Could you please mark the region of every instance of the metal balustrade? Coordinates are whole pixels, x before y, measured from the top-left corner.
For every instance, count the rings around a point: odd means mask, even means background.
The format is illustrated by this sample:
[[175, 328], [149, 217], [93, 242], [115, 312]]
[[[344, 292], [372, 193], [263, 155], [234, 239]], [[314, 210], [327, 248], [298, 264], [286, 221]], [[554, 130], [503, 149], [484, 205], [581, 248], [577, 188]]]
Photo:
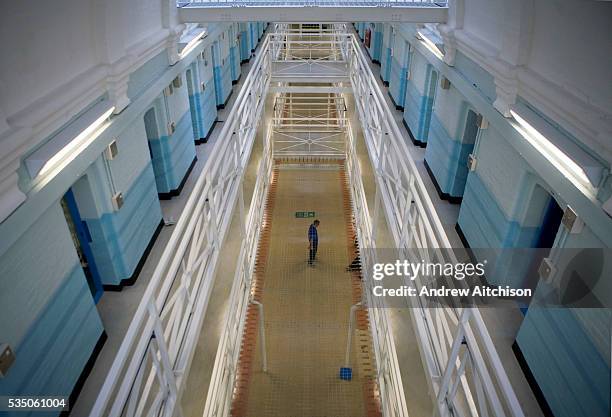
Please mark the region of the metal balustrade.
[[[368, 153], [375, 172], [377, 191], [374, 218], [379, 210], [383, 210], [396, 246], [408, 260], [417, 250], [420, 260], [457, 263], [452, 250], [439, 250], [451, 246], [422, 180], [410, 155], [404, 140], [356, 38], [350, 34], [342, 52], [349, 63], [350, 78]], [[523, 412], [478, 308], [432, 308], [426, 300], [409, 296], [406, 301], [414, 309], [411, 315], [431, 392], [435, 395], [435, 414], [442, 416], [503, 416], [524, 417]], [[365, 200], [361, 196], [362, 204], [356, 203], [355, 210], [360, 241], [370, 248], [376, 248], [376, 232], [373, 228]], [[374, 252], [365, 250], [362, 262], [366, 268], [377, 260], [367, 258]], [[357, 192], [353, 199], [357, 202], [361, 199]], [[414, 286], [407, 278], [405, 285]], [[357, 181], [355, 172], [353, 182]]]
[[218, 7], [222, 6], [229, 7], [326, 7], [428, 7], [437, 6], [444, 7], [448, 4], [446, 0], [439, 1], [435, 0], [204, 0], [184, 1], [178, 0], [176, 4], [180, 7], [186, 6], [207, 7]]
[[[368, 308], [370, 323], [377, 367], [377, 380], [379, 388], [383, 415], [387, 417], [408, 417], [407, 405], [396, 351], [396, 347], [386, 308], [380, 304], [379, 300], [374, 296], [370, 285], [372, 280], [364, 279], [364, 286], [365, 304]], [[376, 248], [374, 234], [362, 180], [362, 174], [357, 156], [356, 145], [353, 129], [349, 123], [347, 127], [346, 156], [346, 168], [349, 179], [356, 228], [361, 249], [360, 258], [363, 271], [368, 271], [375, 260], [371, 259], [369, 248]]]
[[273, 126], [273, 143], [275, 156], [311, 156], [343, 158], [345, 154], [344, 125], [345, 109], [343, 97], [333, 93], [282, 93], [275, 99]]
[[294, 81], [300, 79], [307, 82], [338, 82], [346, 79], [347, 71], [347, 63], [343, 58], [341, 53], [340, 44], [346, 40], [338, 30], [326, 30], [316, 31], [300, 29], [291, 29], [283, 24], [279, 29], [270, 35], [270, 41], [276, 57], [272, 65], [274, 80], [289, 80]]
[[[221, 247], [227, 234], [235, 203], [242, 198], [242, 181], [245, 166], [249, 159], [270, 79], [270, 61], [265, 54], [259, 54], [220, 133], [220, 137], [207, 161], [157, 266], [118, 352], [91, 413], [93, 417], [112, 416], [167, 416], [180, 415], [179, 401], [185, 385], [213, 285]], [[267, 49], [268, 39], [262, 45], [263, 50]], [[249, 224], [250, 229], [258, 229]]]
[[[219, 253], [237, 202], [243, 218], [242, 240], [226, 318], [209, 387], [204, 416], [229, 416], [247, 307], [251, 298], [251, 280], [265, 199], [270, 182], [273, 159], [272, 125], [266, 127], [263, 154], [249, 212], [245, 213], [241, 184], [273, 73], [273, 63], [282, 57], [282, 34], [267, 35], [241, 91], [159, 262], [92, 411], [91, 416], [166, 416], [181, 415], [179, 404], [202, 325], [218, 262]], [[352, 128], [345, 117], [338, 117], [338, 123], [345, 131], [345, 154], [357, 231], [362, 248], [376, 248], [376, 233], [372, 218], [383, 212], [396, 245], [407, 257], [410, 250], [418, 250], [423, 259], [456, 262], [452, 252], [438, 250], [451, 246], [397, 125], [355, 36], [340, 25], [333, 35], [345, 63], [377, 187], [375, 205], [371, 216], [363, 188]], [[412, 298], [406, 300], [413, 309], [412, 318], [437, 416], [505, 416], [522, 417], [523, 413], [478, 309], [432, 308], [423, 300]], [[404, 417], [408, 415], [392, 332], [382, 300], [372, 296], [371, 280], [364, 280], [366, 301], [369, 311], [383, 416]], [[362, 251], [362, 263], [366, 271], [374, 262], [373, 251]], [[344, 102], [334, 99], [338, 112], [344, 112]]]
[[420, 0], [239, 0], [235, 1], [229, 0], [199, 0], [194, 1], [177, 1], [178, 20], [184, 23], [273, 21], [280, 22], [311, 22], [315, 24], [324, 21], [330, 23], [353, 22], [362, 22], [366, 21], [375, 22], [445, 23], [448, 19], [448, 7], [446, 1]]
[[258, 169], [256, 183], [250, 208], [244, 222], [243, 237], [232, 287], [228, 304], [228, 312], [224, 325], [224, 329], [217, 352], [203, 416], [229, 416], [237, 371], [237, 367], [248, 305], [252, 300], [252, 293], [251, 280], [257, 253], [257, 246], [260, 232], [264, 226], [263, 214], [271, 178], [273, 164], [271, 135], [273, 130], [269, 124], [266, 129], [262, 158]]

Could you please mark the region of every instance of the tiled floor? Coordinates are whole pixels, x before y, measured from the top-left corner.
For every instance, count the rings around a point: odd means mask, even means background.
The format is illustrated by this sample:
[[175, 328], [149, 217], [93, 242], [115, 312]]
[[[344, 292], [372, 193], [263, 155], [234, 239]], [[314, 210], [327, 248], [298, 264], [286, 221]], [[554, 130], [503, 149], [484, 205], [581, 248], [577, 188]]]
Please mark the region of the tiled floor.
[[[307, 168], [300, 169], [279, 170], [269, 248], [264, 275], [262, 302], [264, 306], [266, 339], [268, 358], [268, 371], [263, 373], [258, 336], [253, 350], [254, 355], [248, 390], [248, 404], [243, 415], [255, 417], [288, 416], [296, 417], [337, 416], [357, 417], [364, 415], [363, 374], [358, 366], [353, 367], [354, 373], [351, 382], [339, 379], [339, 368], [343, 366], [348, 326], [348, 314], [352, 303], [351, 274], [344, 270], [348, 263], [346, 222], [339, 169]], [[319, 249], [314, 267], [308, 266], [307, 231], [313, 218], [295, 218], [296, 211], [314, 211], [321, 222], [319, 229]], [[353, 343], [352, 356], [353, 366], [357, 360], [358, 343]]]

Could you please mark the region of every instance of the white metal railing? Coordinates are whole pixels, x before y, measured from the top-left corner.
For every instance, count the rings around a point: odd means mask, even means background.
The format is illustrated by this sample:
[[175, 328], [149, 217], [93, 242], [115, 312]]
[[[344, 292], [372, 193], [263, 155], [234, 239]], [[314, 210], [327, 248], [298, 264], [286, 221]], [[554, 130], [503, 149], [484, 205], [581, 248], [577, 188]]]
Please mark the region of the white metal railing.
[[229, 7], [327, 7], [446, 7], [448, 0], [193, 0], [191, 1], [177, 0], [177, 6], [218, 7], [222, 6]]
[[274, 52], [273, 71], [276, 78], [283, 76], [290, 78], [307, 77], [314, 79], [314, 77], [327, 78], [331, 76], [345, 76], [347, 72], [346, 61], [343, 60], [340, 45], [347, 42], [341, 31], [329, 29], [318, 31], [299, 29], [293, 29], [284, 25], [271, 34], [271, 47]]
[[[400, 253], [408, 257], [417, 250], [420, 260], [457, 263], [452, 250], [439, 250], [451, 246], [398, 127], [355, 36], [351, 34], [346, 36], [343, 53], [349, 64], [350, 77], [357, 109], [370, 159], [374, 169], [377, 188], [375, 216], [379, 206], [385, 213], [391, 234]], [[434, 308], [421, 298], [409, 297], [406, 302], [414, 309], [411, 314], [431, 392], [435, 395], [436, 414], [442, 416], [503, 416], [524, 417], [523, 412], [478, 308]], [[375, 249], [376, 232], [370, 223], [367, 207], [363, 203], [355, 207], [357, 226], [362, 244]], [[365, 259], [363, 263], [366, 267], [375, 260]], [[353, 196], [356, 203], [361, 199], [357, 196]], [[351, 175], [356, 182], [357, 172]], [[413, 285], [408, 279], [405, 285]]]
[[[364, 286], [365, 303], [368, 309], [377, 369], [377, 380], [380, 393], [382, 412], [385, 417], [408, 417], [407, 405], [396, 351], [396, 347], [386, 308], [380, 304], [380, 300], [372, 296], [371, 280], [365, 279]], [[346, 168], [349, 179], [353, 211], [358, 238], [361, 249], [360, 258], [363, 270], [367, 271], [375, 261], [371, 256], [372, 252], [366, 249], [375, 248], [374, 234], [362, 180], [362, 174], [357, 155], [356, 144], [353, 129], [349, 122], [347, 127], [346, 154]]]
[[[181, 415], [179, 403], [196, 346], [218, 264], [219, 251], [227, 233], [236, 201], [242, 198], [242, 180], [245, 166], [248, 162], [270, 79], [270, 58], [265, 54], [259, 54], [225, 123], [219, 138], [208, 159], [156, 268], [91, 412], [92, 417], [172, 416]], [[262, 45], [262, 49], [267, 49], [267, 38]]]
[[267, 125], [263, 153], [258, 170], [256, 183], [250, 208], [245, 220], [241, 247], [229, 300], [227, 314], [221, 339], [217, 352], [203, 416], [228, 416], [231, 410], [232, 397], [246, 316], [247, 308], [253, 297], [251, 285], [252, 274], [257, 253], [257, 246], [260, 232], [265, 225], [263, 217], [273, 165], [271, 136], [272, 132], [271, 126]]
[[338, 95], [333, 93], [306, 94], [300, 93], [280, 93], [275, 101], [273, 127], [274, 156], [313, 156], [343, 158], [345, 154], [344, 125], [344, 99]]

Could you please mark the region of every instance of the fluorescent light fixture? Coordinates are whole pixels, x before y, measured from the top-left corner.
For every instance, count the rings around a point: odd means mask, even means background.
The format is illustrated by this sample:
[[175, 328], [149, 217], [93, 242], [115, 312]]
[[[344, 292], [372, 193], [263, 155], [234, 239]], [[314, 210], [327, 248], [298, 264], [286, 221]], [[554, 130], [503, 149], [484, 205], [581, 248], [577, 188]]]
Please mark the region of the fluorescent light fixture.
[[434, 42], [433, 42], [421, 32], [417, 31], [416, 37], [423, 42], [424, 45], [435, 55], [440, 59], [443, 59], [443, 54]]
[[82, 115], [74, 122], [63, 130], [25, 159], [26, 168], [32, 178], [50, 173], [53, 169], [61, 169], [74, 159], [88, 146], [108, 127], [109, 123], [105, 123], [113, 113], [115, 107], [109, 105], [108, 101], [103, 101], [94, 106]]
[[575, 185], [579, 185], [579, 188], [587, 188], [592, 194], [593, 188], [590, 181], [583, 168], [527, 121], [513, 110], [509, 111], [516, 122], [511, 125], [538, 151], [550, 161], [563, 175], [571, 180]]
[[182, 59], [186, 57], [199, 43], [202, 40], [207, 36], [207, 29], [204, 29], [197, 35], [187, 43], [187, 44], [180, 53], [178, 58]]

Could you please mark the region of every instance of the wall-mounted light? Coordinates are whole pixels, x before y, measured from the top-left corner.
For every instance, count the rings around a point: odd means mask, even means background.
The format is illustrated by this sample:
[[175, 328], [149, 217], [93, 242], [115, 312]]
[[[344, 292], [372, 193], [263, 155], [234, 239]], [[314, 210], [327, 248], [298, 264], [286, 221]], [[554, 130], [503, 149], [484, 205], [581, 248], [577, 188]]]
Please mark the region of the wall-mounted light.
[[434, 55], [440, 59], [443, 59], [443, 54], [442, 52], [433, 41], [432, 42], [429, 38], [419, 31], [418, 31], [416, 35], [416, 38], [422, 42]]
[[535, 127], [513, 110], [509, 110], [515, 122], [511, 123], [524, 139], [528, 141], [532, 146], [555, 166], [563, 175], [571, 180], [576, 185], [578, 185], [584, 190], [586, 186], [592, 194], [592, 188], [591, 181], [585, 172], [583, 168], [579, 165], [562, 150], [541, 133]]
[[108, 101], [102, 101], [94, 106], [83, 114], [74, 122], [43, 145], [25, 159], [25, 166], [31, 178], [47, 174], [53, 170], [64, 166], [73, 160], [103, 132], [110, 125], [106, 123], [115, 110], [115, 106], [109, 106]]
[[204, 29], [197, 35], [187, 43], [187, 44], [179, 54], [179, 59], [183, 59], [184, 58], [198, 45], [200, 41], [206, 38], [208, 34], [206, 29]]

